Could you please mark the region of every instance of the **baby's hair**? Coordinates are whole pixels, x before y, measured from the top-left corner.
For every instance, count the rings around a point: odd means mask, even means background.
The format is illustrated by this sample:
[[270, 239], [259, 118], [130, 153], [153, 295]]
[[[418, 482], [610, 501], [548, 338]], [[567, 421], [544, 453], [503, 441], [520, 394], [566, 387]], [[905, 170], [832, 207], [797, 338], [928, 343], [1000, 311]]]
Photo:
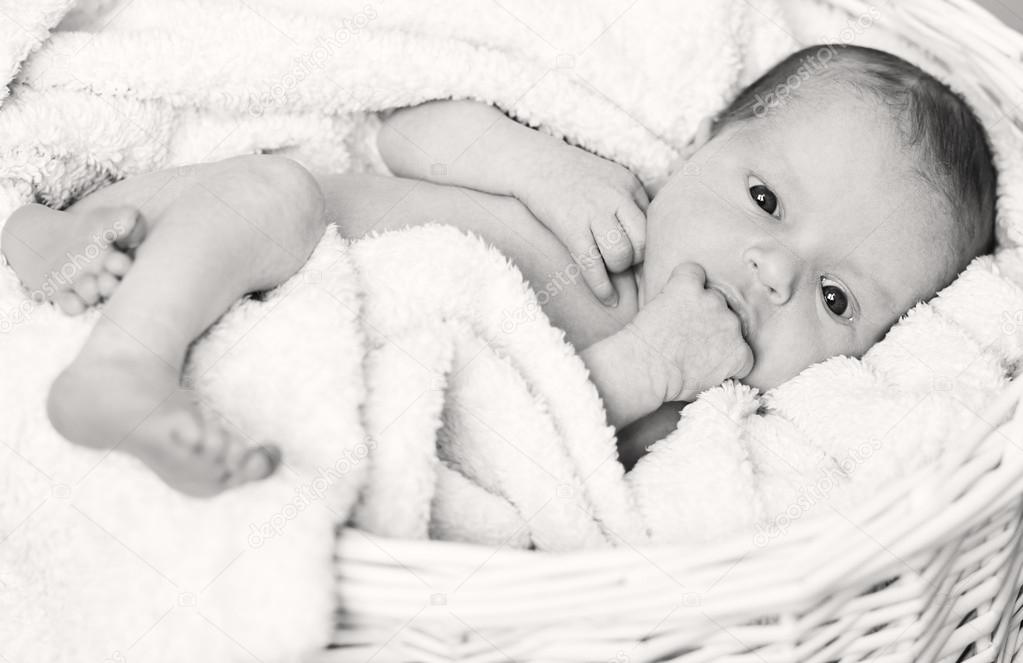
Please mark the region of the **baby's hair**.
[[716, 119], [711, 132], [716, 133], [728, 125], [781, 112], [794, 99], [806, 99], [824, 89], [842, 86], [860, 95], [871, 94], [887, 107], [906, 145], [918, 150], [921, 163], [918, 173], [932, 187], [941, 193], [954, 220], [956, 274], [974, 257], [992, 250], [997, 178], [986, 131], [965, 100], [943, 83], [914, 65], [890, 53], [870, 48], [847, 45], [818, 45], [801, 50], [787, 57], [742, 91]]

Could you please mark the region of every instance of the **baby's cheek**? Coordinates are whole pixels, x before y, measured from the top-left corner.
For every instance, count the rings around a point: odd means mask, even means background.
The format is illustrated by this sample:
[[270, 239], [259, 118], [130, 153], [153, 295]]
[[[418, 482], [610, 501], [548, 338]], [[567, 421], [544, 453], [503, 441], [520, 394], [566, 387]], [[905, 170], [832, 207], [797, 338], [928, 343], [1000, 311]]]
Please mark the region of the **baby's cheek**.
[[754, 387], [763, 392], [778, 386], [798, 374], [799, 370], [794, 370], [790, 367], [781, 367], [771, 360], [776, 358], [769, 353], [763, 353], [755, 356], [754, 367], [750, 374], [740, 382], [749, 386]]
[[771, 370], [768, 364], [763, 361], [757, 356], [755, 356], [755, 363], [752, 371], [744, 378], [740, 382], [744, 384], [758, 389], [763, 392], [776, 386], [781, 383], [776, 383], [771, 374]]
[[801, 335], [793, 331], [774, 329], [774, 333], [760, 334], [751, 345], [754, 356], [754, 367], [743, 383], [757, 388], [763, 392], [778, 386], [797, 375], [808, 366], [819, 360], [817, 352], [805, 334]]

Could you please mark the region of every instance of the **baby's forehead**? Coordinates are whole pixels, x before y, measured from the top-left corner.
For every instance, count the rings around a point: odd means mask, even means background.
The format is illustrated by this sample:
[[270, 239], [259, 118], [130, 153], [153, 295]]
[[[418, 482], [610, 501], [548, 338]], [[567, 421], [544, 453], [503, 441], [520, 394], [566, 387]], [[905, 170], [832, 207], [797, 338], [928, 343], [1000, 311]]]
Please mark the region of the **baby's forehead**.
[[751, 128], [758, 129], [760, 134], [770, 136], [782, 133], [790, 139], [794, 136], [802, 136], [810, 140], [818, 140], [822, 137], [831, 136], [856, 141], [867, 136], [883, 143], [890, 149], [902, 153], [908, 146], [903, 138], [901, 115], [893, 110], [891, 106], [876, 95], [858, 90], [855, 86], [833, 81], [818, 83], [800, 90], [768, 113], [745, 120]]
[[802, 197], [805, 203], [834, 204], [850, 196], [859, 196], [858, 205], [881, 201], [896, 205], [906, 197], [919, 199], [926, 181], [919, 168], [921, 156], [916, 148], [907, 145], [887, 111], [875, 103], [849, 98], [846, 103], [832, 99], [824, 103], [800, 103], [772, 116], [751, 119], [736, 132], [735, 148], [737, 157], [748, 161], [751, 167], [767, 170], [772, 175], [783, 180], [777, 184]]
[[819, 104], [805, 104], [763, 125], [751, 134], [758, 161], [766, 157], [765, 167], [775, 172], [799, 199], [791, 202], [822, 213], [832, 211], [846, 222], [837, 231], [847, 228], [852, 233], [863, 232], [863, 226], [873, 231], [892, 222], [898, 231], [890, 239], [901, 244], [950, 235], [954, 224], [944, 190], [933, 179], [925, 164], [930, 157], [921, 146], [908, 143], [901, 127], [886, 106], [871, 97], [847, 96]]

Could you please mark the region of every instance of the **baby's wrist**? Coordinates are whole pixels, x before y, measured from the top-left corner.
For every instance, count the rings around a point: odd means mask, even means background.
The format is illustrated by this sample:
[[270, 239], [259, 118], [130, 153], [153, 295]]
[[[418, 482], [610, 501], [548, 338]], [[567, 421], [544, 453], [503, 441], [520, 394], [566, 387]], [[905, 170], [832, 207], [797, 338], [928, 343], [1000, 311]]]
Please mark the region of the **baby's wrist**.
[[683, 376], [678, 367], [646, 338], [642, 330], [633, 323], [629, 323], [620, 335], [630, 347], [625, 352], [636, 367], [637, 372], [644, 376], [645, 399], [654, 410], [662, 404], [676, 399], [683, 387]]
[[589, 370], [591, 380], [597, 388], [603, 400], [609, 422], [620, 429], [656, 410], [662, 403], [658, 394], [652, 387], [646, 367], [645, 353], [635, 342], [629, 330], [623, 330], [581, 351], [580, 355]]
[[512, 195], [529, 206], [541, 201], [536, 200], [547, 194], [554, 179], [568, 160], [565, 155], [565, 150], [568, 146], [558, 139], [538, 131], [519, 126], [515, 129], [522, 130], [521, 134], [508, 143], [514, 146], [508, 152], [509, 157], [507, 171], [510, 177]]

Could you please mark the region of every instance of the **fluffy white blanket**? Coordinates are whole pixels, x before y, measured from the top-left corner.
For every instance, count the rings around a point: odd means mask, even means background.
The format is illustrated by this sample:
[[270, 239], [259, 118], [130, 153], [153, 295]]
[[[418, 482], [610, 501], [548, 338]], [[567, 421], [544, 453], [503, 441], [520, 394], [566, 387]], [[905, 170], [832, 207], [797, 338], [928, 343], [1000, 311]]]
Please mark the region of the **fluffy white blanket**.
[[[980, 260], [934, 303], [920, 306], [862, 360], [839, 358], [815, 367], [765, 397], [734, 383], [709, 391], [685, 411], [680, 427], [624, 477], [600, 403], [581, 362], [546, 320], [518, 272], [494, 251], [448, 228], [426, 228], [346, 245], [329, 234], [301, 273], [264, 299], [241, 302], [194, 348], [188, 375], [206, 404], [253, 434], [281, 442], [286, 462], [277, 476], [205, 503], [169, 491], [131, 459], [74, 448], [60, 440], [45, 421], [42, 405], [48, 384], [84, 339], [91, 318], [72, 320], [26, 301], [10, 273], [0, 279], [0, 356], [4, 365], [0, 521], [0, 641], [16, 660], [291, 660], [329, 641], [332, 623], [331, 553], [335, 525], [349, 516], [366, 529], [395, 536], [436, 537], [564, 550], [622, 543], [699, 541], [753, 526], [760, 541], [779, 535], [790, 518], [855, 499], [939, 456], [949, 433], [965, 428], [1022, 357], [1023, 295], [1017, 287], [1020, 261], [1014, 252]], [[67, 0], [46, 0], [0, 13], [0, 69], [18, 75], [0, 109], [0, 218], [33, 197], [59, 206], [116, 178], [159, 168], [258, 150], [285, 153], [317, 169], [354, 170], [377, 167], [372, 146], [375, 111], [434, 98], [471, 97], [495, 102], [518, 117], [625, 163], [647, 178], [662, 176], [701, 118], [719, 109], [733, 92], [793, 45], [773, 4], [645, 2], [638, 5], [444, 2], [306, 3], [175, 0], [99, 4], [95, 12], [64, 17], [66, 30], [48, 34], [69, 8]]]

